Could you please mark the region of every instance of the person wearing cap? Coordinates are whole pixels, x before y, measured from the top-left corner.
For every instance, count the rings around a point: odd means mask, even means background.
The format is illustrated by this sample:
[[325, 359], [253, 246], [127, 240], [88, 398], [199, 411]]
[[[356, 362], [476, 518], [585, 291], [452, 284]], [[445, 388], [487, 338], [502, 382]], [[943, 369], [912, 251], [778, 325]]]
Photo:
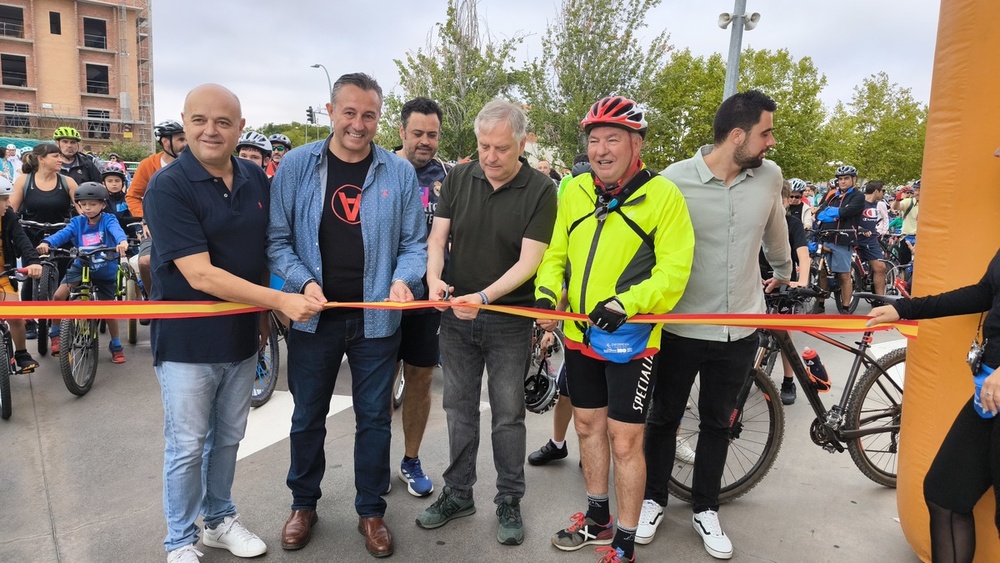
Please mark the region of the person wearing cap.
[[[617, 95], [597, 100], [580, 124], [587, 138], [588, 158], [592, 171], [574, 176], [567, 186], [560, 202], [551, 242], [540, 264], [535, 285], [536, 308], [554, 310], [566, 281], [569, 312], [587, 314], [590, 321], [565, 322], [565, 360], [576, 429], [579, 436], [588, 509], [573, 516], [570, 525], [550, 538], [554, 546], [568, 552], [589, 545], [611, 545], [597, 549], [603, 563], [634, 562], [635, 537], [642, 507], [642, 489], [647, 478], [642, 436], [654, 385], [662, 324], [625, 324], [629, 317], [639, 314], [665, 314], [681, 299], [690, 274], [696, 240], [684, 197], [673, 182], [647, 168], [640, 157], [647, 126], [643, 112], [634, 101]], [[611, 513], [608, 481], [612, 459], [618, 516], [617, 525]], [[547, 331], [555, 328], [556, 320], [538, 319], [537, 324]]]
[[[695, 235], [695, 255], [687, 288], [672, 312], [691, 314], [761, 314], [766, 312], [757, 254], [761, 246], [774, 275], [764, 287], [769, 292], [791, 279], [792, 265], [785, 212], [781, 201], [782, 174], [779, 166], [764, 157], [775, 144], [773, 133], [776, 102], [756, 89], [732, 95], [721, 104], [714, 117], [714, 144], [700, 147], [693, 157], [669, 166], [662, 174], [677, 185], [688, 204]], [[651, 542], [668, 499], [668, 485], [675, 458], [676, 435], [696, 376], [700, 383], [698, 405], [700, 424], [694, 467], [692, 525], [710, 556], [725, 559], [732, 557], [734, 547], [722, 528], [718, 515], [721, 481], [729, 448], [729, 420], [759, 344], [754, 328], [699, 325], [665, 325], [661, 351], [661, 361], [646, 427], [645, 446], [647, 468], [646, 487], [637, 543]]]

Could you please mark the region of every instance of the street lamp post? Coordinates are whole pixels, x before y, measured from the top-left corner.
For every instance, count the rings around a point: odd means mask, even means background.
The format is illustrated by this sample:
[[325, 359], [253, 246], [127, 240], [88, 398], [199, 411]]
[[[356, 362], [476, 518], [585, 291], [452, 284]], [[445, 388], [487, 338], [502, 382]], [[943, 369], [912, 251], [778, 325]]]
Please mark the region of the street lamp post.
[[755, 28], [760, 18], [760, 13], [746, 14], [746, 0], [735, 0], [734, 13], [721, 13], [717, 22], [720, 28], [726, 29], [731, 22], [733, 23], [727, 63], [727, 70], [724, 89], [723, 100], [735, 94], [739, 75], [740, 56], [742, 45], [742, 38], [744, 29], [749, 31]]
[[[326, 76], [328, 84], [328, 98], [332, 103], [332, 84], [329, 73], [326, 67], [323, 64], [318, 63], [311, 65], [311, 68], [322, 68]], [[332, 116], [330, 116], [330, 127], [332, 133], [333, 125], [332, 120]]]

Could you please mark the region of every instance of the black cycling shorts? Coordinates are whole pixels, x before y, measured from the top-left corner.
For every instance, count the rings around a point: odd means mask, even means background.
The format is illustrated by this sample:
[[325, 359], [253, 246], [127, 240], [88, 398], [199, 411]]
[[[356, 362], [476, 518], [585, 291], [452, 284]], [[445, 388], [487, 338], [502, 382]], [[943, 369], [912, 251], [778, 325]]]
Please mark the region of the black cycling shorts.
[[594, 409], [608, 407], [608, 418], [627, 423], [644, 424], [649, 407], [656, 374], [657, 355], [636, 359], [624, 364], [620, 364], [591, 358], [576, 350], [566, 349], [565, 354], [567, 374], [567, 387], [571, 393], [570, 398], [572, 405], [577, 408]]
[[441, 316], [441, 312], [431, 312], [403, 315], [400, 328], [401, 338], [397, 359], [413, 366], [422, 368], [433, 367], [439, 363], [440, 353], [438, 336]]

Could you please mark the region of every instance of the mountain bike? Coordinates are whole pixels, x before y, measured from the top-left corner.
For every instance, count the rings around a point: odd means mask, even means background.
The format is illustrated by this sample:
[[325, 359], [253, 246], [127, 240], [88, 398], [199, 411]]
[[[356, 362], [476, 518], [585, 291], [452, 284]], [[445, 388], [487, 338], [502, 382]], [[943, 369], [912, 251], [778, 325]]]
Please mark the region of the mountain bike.
[[271, 327], [267, 341], [263, 342], [258, 351], [258, 360], [256, 374], [251, 399], [251, 406], [255, 408], [261, 406], [269, 401], [275, 389], [278, 377], [278, 371], [280, 367], [280, 354], [279, 343], [285, 339], [288, 329], [278, 318], [274, 311], [268, 312]]
[[[60, 369], [63, 380], [68, 390], [75, 395], [82, 396], [90, 390], [95, 380], [99, 354], [99, 319], [62, 319], [60, 323]], [[75, 248], [70, 250], [51, 248], [50, 252], [63, 254], [81, 263], [81, 280], [77, 287], [70, 287], [69, 301], [89, 301], [98, 300], [97, 286], [91, 281], [91, 268], [97, 263], [117, 256], [116, 248], [103, 246], [85, 249]], [[115, 296], [104, 296], [112, 300]]]
[[[5, 320], [0, 319], [0, 338], [3, 342], [0, 346], [0, 419], [7, 420], [12, 416], [12, 396], [10, 384], [10, 377], [19, 373], [29, 373], [35, 370], [32, 369], [22, 372], [17, 367], [14, 355], [15, 351], [9, 326]], [[22, 282], [27, 278], [23, 275], [27, 270], [23, 268], [14, 268], [0, 273], [0, 277], [9, 277]]]
[[[872, 481], [887, 487], [896, 487], [898, 453], [906, 354], [905, 346], [875, 359], [869, 352], [874, 332], [868, 329], [853, 347], [816, 332], [805, 333], [855, 356], [845, 384], [845, 392], [838, 402], [827, 409], [810, 372], [803, 363], [787, 331], [760, 330], [760, 342], [754, 362], [738, 395], [729, 430], [729, 449], [723, 474], [719, 499], [721, 503], [730, 502], [746, 494], [762, 480], [771, 468], [781, 447], [784, 431], [784, 414], [777, 390], [767, 371], [780, 353], [788, 358], [798, 383], [816, 416], [808, 431], [813, 443], [832, 453], [848, 451], [859, 470]], [[675, 497], [691, 503], [694, 466], [675, 461], [668, 488]], [[691, 390], [690, 409], [686, 410], [678, 436], [695, 446], [698, 436], [698, 383]], [[805, 291], [789, 290], [790, 298], [801, 299]], [[854, 298], [869, 298], [872, 294], [854, 293]], [[881, 301], [890, 301], [892, 297], [880, 296]]]
[[[31, 281], [33, 288], [32, 296], [35, 301], [51, 301], [59, 284], [59, 269], [54, 260], [59, 258], [50, 254], [40, 256], [43, 273], [39, 279]], [[49, 350], [49, 333], [50, 319], [37, 319], [37, 350], [40, 355], [45, 356]], [[39, 232], [46, 236], [54, 233], [65, 227], [69, 223], [42, 223], [22, 219], [20, 222], [22, 227]]]
[[[823, 243], [832, 244], [828, 240], [839, 234], [849, 234], [854, 235], [855, 231], [850, 229], [842, 230], [826, 230], [817, 232], [815, 236], [819, 244], [817, 250], [812, 256], [809, 283], [811, 287], [821, 287], [820, 280], [825, 277], [827, 283], [825, 293], [817, 298], [819, 304], [829, 296], [833, 297], [838, 311], [842, 314], [851, 314], [855, 311], [858, 301], [853, 298], [848, 306], [844, 306], [839, 278], [830, 268], [828, 261], [830, 252]], [[863, 269], [855, 253], [852, 258], [850, 271], [853, 288], [860, 287], [863, 277]]]

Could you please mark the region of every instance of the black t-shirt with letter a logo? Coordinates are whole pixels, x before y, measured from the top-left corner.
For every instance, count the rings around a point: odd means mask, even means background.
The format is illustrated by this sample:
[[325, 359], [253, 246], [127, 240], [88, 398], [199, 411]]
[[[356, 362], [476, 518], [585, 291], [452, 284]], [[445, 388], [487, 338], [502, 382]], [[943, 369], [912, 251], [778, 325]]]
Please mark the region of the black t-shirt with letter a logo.
[[[362, 188], [373, 159], [371, 152], [363, 161], [348, 164], [329, 152], [328, 156], [326, 193], [319, 231], [319, 242], [322, 260], [323, 290], [327, 300], [341, 302], [364, 302], [364, 265], [365, 257], [361, 221], [361, 206]], [[362, 310], [333, 308], [323, 311], [323, 319], [339, 319], [362, 316]]]

